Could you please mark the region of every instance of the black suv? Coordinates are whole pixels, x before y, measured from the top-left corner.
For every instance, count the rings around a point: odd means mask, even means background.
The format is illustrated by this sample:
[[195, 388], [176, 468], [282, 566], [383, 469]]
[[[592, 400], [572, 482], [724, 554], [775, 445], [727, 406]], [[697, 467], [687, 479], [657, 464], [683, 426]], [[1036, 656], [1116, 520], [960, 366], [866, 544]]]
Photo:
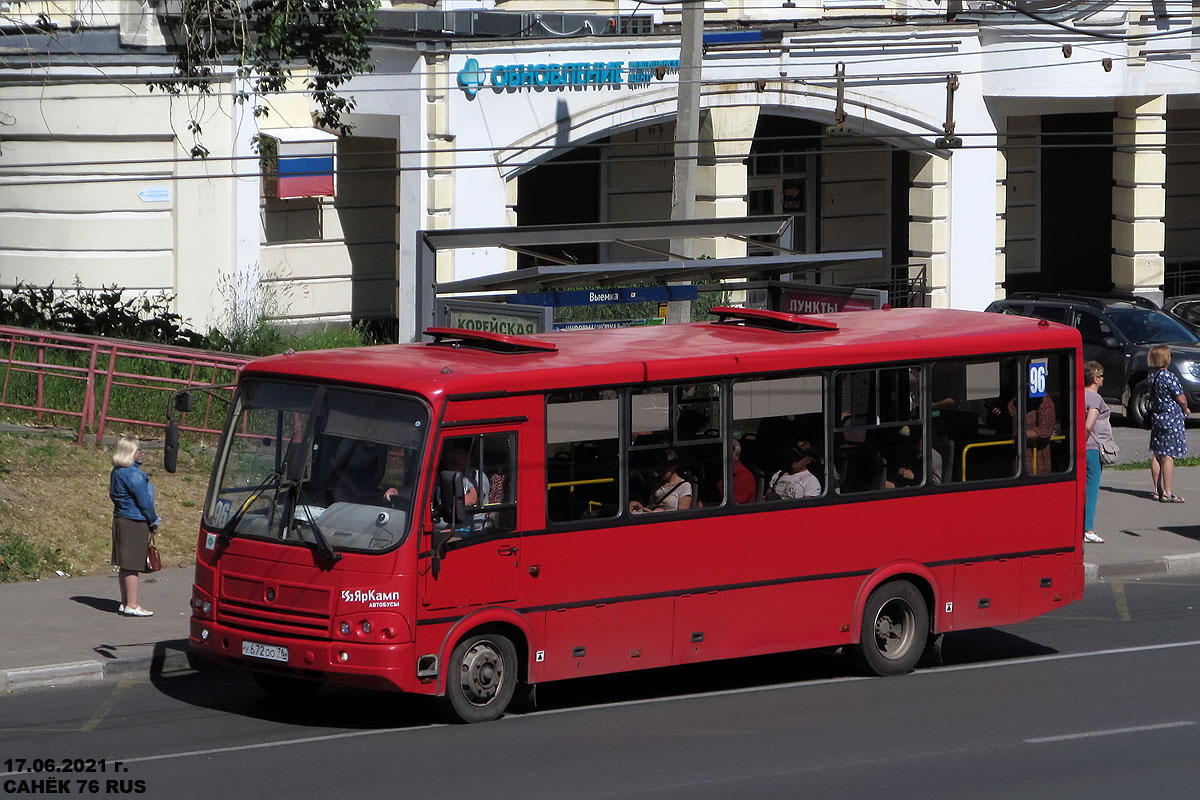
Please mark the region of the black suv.
[[1166, 313], [1146, 297], [1055, 293], [1016, 293], [990, 304], [987, 311], [1041, 318], [1075, 327], [1081, 334], [1085, 359], [1099, 361], [1103, 366], [1106, 374], [1101, 396], [1111, 405], [1120, 405], [1130, 423], [1140, 425], [1147, 408], [1147, 356], [1151, 347], [1161, 344], [1169, 345], [1172, 355], [1171, 370], [1177, 375], [1192, 407], [1200, 407], [1200, 337], [1176, 318]]

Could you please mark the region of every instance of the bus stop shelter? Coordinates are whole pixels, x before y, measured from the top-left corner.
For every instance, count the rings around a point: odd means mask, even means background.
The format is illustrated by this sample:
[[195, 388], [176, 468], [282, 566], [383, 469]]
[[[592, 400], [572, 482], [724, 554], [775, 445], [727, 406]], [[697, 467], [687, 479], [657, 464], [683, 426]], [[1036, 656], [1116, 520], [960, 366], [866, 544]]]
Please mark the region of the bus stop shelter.
[[[849, 265], [883, 257], [879, 249], [817, 254], [800, 253], [791, 248], [793, 218], [789, 216], [673, 221], [675, 220], [418, 231], [416, 264], [418, 332], [443, 322], [437, 318], [437, 299], [451, 296], [472, 301], [502, 301], [516, 293], [543, 293], [572, 288], [691, 284], [700, 291], [772, 289], [782, 292], [801, 285], [791, 279], [796, 273], [836, 265]], [[540, 264], [449, 282], [437, 281], [437, 254], [451, 249], [496, 247], [535, 258]], [[654, 244], [670, 240], [720, 237], [736, 239], [773, 252], [767, 255], [730, 258], [686, 259]], [[581, 243], [608, 243], [646, 252], [652, 260], [578, 264], [552, 255], [556, 248]], [[886, 300], [885, 293], [857, 290], [858, 297], [874, 308]]]

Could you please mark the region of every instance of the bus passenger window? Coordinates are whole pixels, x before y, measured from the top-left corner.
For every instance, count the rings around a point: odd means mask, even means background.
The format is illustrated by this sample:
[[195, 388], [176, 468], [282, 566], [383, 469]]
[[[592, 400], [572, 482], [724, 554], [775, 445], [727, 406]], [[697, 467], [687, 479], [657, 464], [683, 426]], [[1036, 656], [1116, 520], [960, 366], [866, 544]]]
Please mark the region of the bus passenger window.
[[619, 478], [619, 398], [615, 389], [586, 389], [549, 394], [546, 402], [547, 438], [547, 520], [553, 524], [583, 519], [615, 517], [620, 511]]
[[675, 511], [704, 506], [718, 506], [723, 503], [722, 488], [727, 454], [722, 442], [721, 386], [718, 382], [635, 389], [630, 395], [631, 443], [629, 453], [628, 497], [630, 510]]
[[839, 373], [835, 382], [836, 411], [833, 458], [833, 467], [837, 490], [842, 494], [888, 489], [899, 489], [941, 482], [944, 469], [939, 453], [932, 453], [926, 463], [922, 415], [922, 368], [915, 366], [907, 367], [861, 370]]
[[1017, 473], [1017, 432], [1013, 425], [1016, 403], [1016, 389], [1020, 364], [1017, 357], [995, 357], [988, 359], [953, 359], [934, 363], [931, 376], [931, 444], [933, 451], [939, 453], [945, 465], [944, 483], [1013, 478]]
[[[462, 473], [466, 507], [471, 514], [471, 520], [456, 532], [463, 538], [485, 532], [512, 531], [516, 526], [516, 469], [517, 438], [515, 433], [497, 433], [448, 438], [444, 440], [438, 463], [438, 472], [449, 471]], [[434, 519], [438, 519], [436, 501]]]
[[[825, 437], [824, 381], [821, 375], [798, 375], [788, 377], [739, 380], [734, 383], [732, 399], [733, 410], [732, 431], [741, 450], [733, 464], [732, 500], [739, 504], [759, 502], [767, 496], [770, 480], [777, 474], [790, 472], [793, 462], [790, 451], [803, 445], [803, 450], [811, 450], [812, 459], [807, 467], [824, 490], [826, 479], [820, 452]], [[755, 481], [752, 494], [746, 477], [738, 478], [744, 469]]]
[[1045, 475], [1070, 471], [1072, 459], [1071, 435], [1074, 427], [1071, 423], [1071, 379], [1074, 374], [1069, 357], [1063, 353], [1031, 355], [1027, 361], [1025, 395], [1026, 440], [1025, 449], [1025, 472], [1031, 475]]

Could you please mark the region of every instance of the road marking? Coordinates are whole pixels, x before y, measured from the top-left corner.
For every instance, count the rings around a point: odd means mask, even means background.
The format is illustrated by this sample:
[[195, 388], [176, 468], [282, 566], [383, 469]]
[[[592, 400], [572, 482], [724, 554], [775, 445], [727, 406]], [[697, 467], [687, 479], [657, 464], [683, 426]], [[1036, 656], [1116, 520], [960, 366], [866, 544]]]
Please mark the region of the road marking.
[[1193, 721], [1178, 721], [1151, 725], [1139, 726], [1088, 732], [1024, 739], [1024, 743], [1037, 744], [1118, 735], [1156, 730], [1179, 728], [1194, 725]]
[[[598, 704], [573, 706], [568, 708], [529, 712], [518, 716], [508, 717], [510, 721], [542, 716], [662, 703], [704, 698], [874, 680], [866, 675], [793, 682], [728, 690], [721, 690]], [[350, 732], [172, 753], [114, 759], [127, 764], [152, 762], [239, 752], [425, 730], [448, 726], [444, 722], [425, 725]], [[1059, 654], [964, 665], [932, 668], [915, 672], [913, 676], [935, 676], [943, 673], [1024, 665], [1045, 662], [1147, 652], [1200, 646], [1200, 640], [1179, 642], [1067, 654]], [[0, 777], [7, 777], [18, 773], [4, 772]], [[1177, 726], [1182, 723], [1170, 723]]]
[[92, 716], [79, 730], [83, 732], [90, 732], [96, 729], [115, 705], [119, 696], [133, 684], [133, 680], [129, 678], [124, 678], [119, 681], [114, 689], [110, 694], [100, 705]]
[[974, 664], [957, 665], [945, 667], [935, 667], [913, 673], [915, 675], [933, 675], [949, 672], [1012, 666], [1045, 662], [1144, 652], [1200, 646], [1200, 639], [1191, 641], [1102, 650], [1079, 653], [1057, 654]]
[[[253, 744], [223, 747], [129, 758], [118, 759], [124, 764], [139, 763], [247, 751], [329, 741], [437, 728], [448, 727], [449, 723], [433, 723], [426, 725], [351, 732], [273, 741]], [[16, 773], [1, 773], [1, 777]]]
[[1116, 604], [1117, 609], [1119, 616], [1122, 621], [1131, 621], [1131, 617], [1129, 611], [1124, 588], [1124, 582], [1120, 581], [1112, 581], [1110, 583]]

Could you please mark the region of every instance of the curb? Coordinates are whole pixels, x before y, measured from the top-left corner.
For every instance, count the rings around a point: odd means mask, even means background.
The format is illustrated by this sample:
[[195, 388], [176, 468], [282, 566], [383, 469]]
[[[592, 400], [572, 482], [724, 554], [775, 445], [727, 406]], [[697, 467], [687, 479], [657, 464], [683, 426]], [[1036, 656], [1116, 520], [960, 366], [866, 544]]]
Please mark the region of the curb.
[[1111, 580], [1127, 580], [1156, 577], [1200, 574], [1200, 553], [1169, 555], [1154, 559], [1137, 562], [1100, 565], [1089, 563], [1084, 563], [1086, 583], [1096, 583]]
[[92, 660], [34, 667], [17, 668], [0, 671], [0, 692], [7, 693], [39, 688], [62, 686], [95, 681], [132, 674], [142, 674], [152, 676], [170, 672], [188, 671], [196, 668], [196, 661], [188, 649], [186, 640], [157, 642], [154, 652], [146, 655], [105, 661]]

